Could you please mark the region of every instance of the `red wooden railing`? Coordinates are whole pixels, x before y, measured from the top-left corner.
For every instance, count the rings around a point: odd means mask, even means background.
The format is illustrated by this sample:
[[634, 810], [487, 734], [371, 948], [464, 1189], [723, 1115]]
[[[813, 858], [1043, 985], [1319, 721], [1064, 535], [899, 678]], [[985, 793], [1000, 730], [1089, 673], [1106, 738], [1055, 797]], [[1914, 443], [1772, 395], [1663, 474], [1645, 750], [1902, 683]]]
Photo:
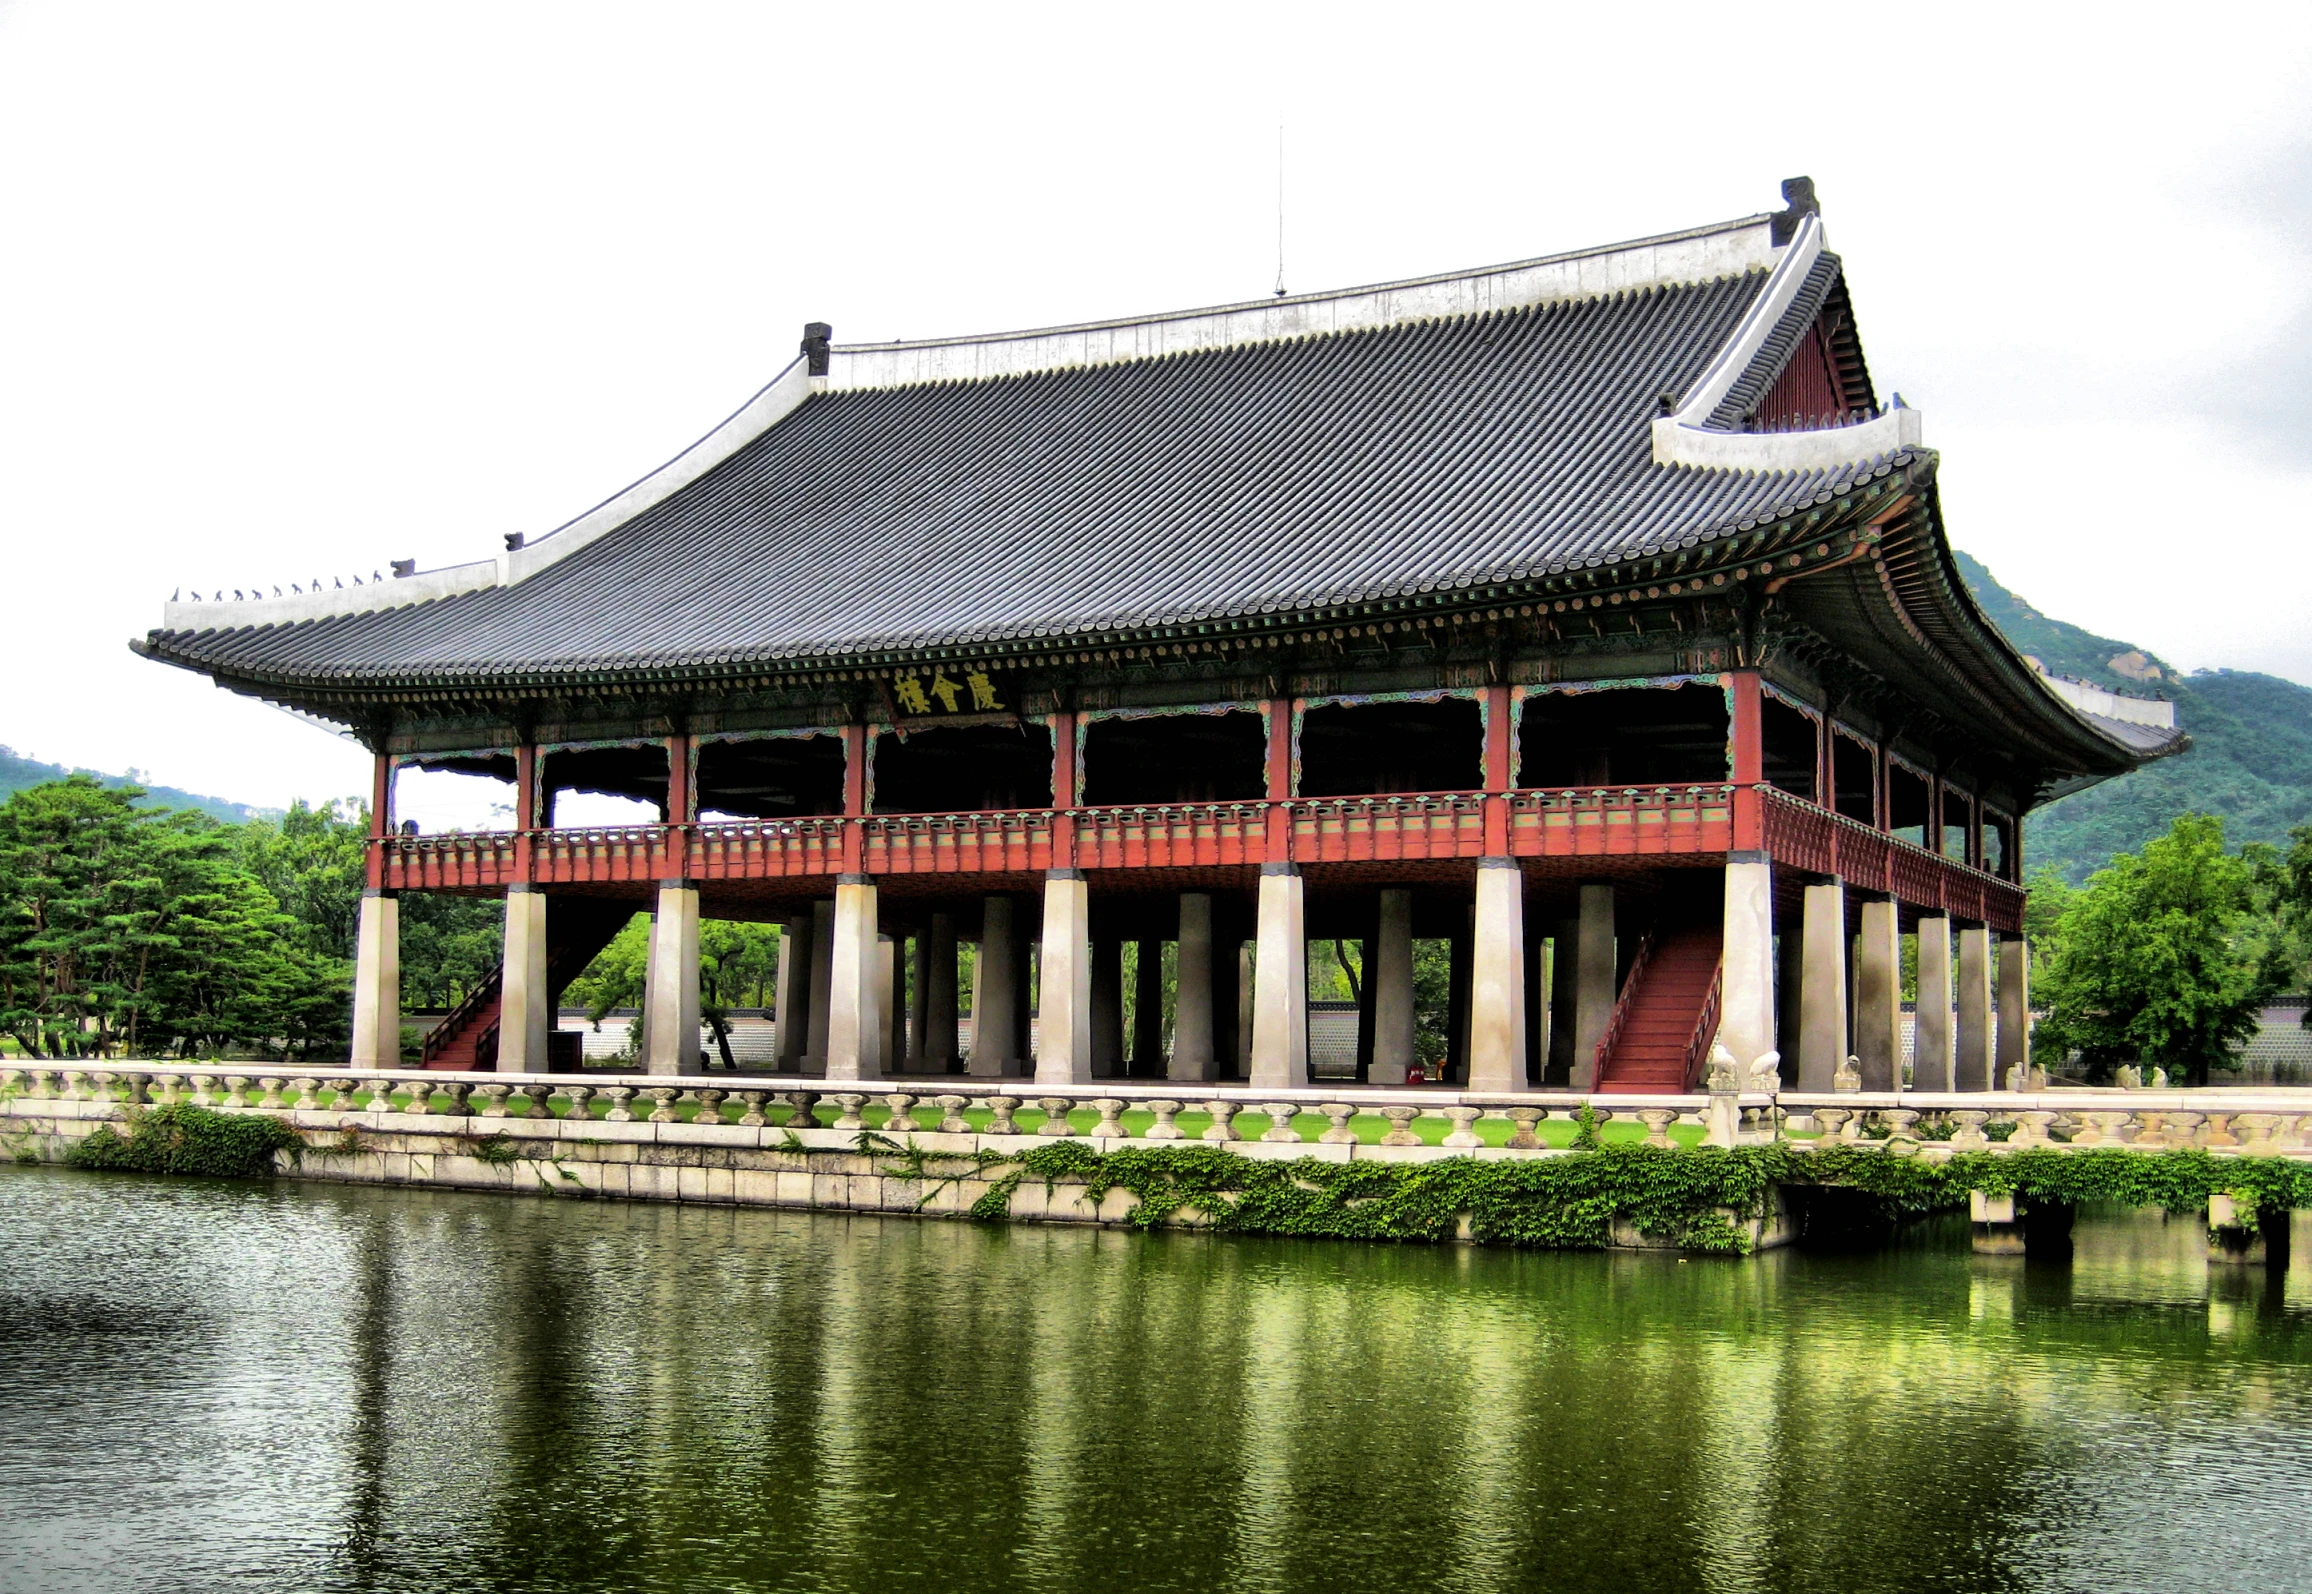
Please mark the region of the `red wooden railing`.
[[1603, 1082], [1628, 1015], [1633, 1009], [1655, 941], [1655, 931], [1650, 926], [1644, 933], [1633, 955], [1606, 1026], [1596, 1046], [1593, 1063], [1593, 1079]]
[[1722, 1008], [1724, 972], [1722, 961], [1713, 978], [1705, 1001], [1686, 1049], [1681, 1089], [1688, 1090], [1695, 1088], [1705, 1069], [1708, 1053], [1716, 1037]]
[[1853, 886], [1888, 894], [1907, 904], [1985, 923], [2003, 932], [2020, 932], [2026, 892], [2019, 885], [1931, 852], [1767, 785], [1757, 788], [1762, 809], [1766, 851], [1778, 862], [1815, 874], [1837, 876]]
[[1757, 803], [1765, 848], [1776, 861], [2006, 930], [2020, 928], [2022, 889], [1774, 789], [1707, 783], [1383, 795], [1083, 808], [762, 820], [378, 838], [379, 879], [394, 890], [483, 890], [520, 881], [526, 851], [530, 878], [539, 884], [642, 883], [673, 876], [710, 880], [828, 877], [844, 871], [848, 854], [869, 874], [1032, 873], [1055, 867], [1114, 869], [1251, 866], [1283, 860], [1307, 863], [1471, 860], [1486, 854], [1489, 816], [1513, 857], [1533, 858], [1715, 854], [1734, 848], [1737, 800]]

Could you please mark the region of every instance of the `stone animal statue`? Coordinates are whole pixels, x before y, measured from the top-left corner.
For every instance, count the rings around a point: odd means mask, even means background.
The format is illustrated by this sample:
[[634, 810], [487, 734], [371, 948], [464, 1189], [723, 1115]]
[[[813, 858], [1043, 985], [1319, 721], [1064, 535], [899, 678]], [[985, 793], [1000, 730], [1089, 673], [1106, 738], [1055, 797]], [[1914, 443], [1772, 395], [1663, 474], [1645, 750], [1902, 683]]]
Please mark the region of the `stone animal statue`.
[[1754, 1092], [1769, 1093], [1778, 1092], [1782, 1084], [1780, 1073], [1781, 1058], [1778, 1050], [1770, 1050], [1754, 1060], [1749, 1069], [1749, 1089]]
[[1861, 1088], [1859, 1056], [1849, 1055], [1837, 1069], [1834, 1076], [1834, 1090], [1840, 1092], [1859, 1092]]
[[1740, 1089], [1741, 1070], [1738, 1061], [1726, 1046], [1720, 1043], [1713, 1045], [1708, 1062], [1708, 1089], [1713, 1093], [1737, 1093]]

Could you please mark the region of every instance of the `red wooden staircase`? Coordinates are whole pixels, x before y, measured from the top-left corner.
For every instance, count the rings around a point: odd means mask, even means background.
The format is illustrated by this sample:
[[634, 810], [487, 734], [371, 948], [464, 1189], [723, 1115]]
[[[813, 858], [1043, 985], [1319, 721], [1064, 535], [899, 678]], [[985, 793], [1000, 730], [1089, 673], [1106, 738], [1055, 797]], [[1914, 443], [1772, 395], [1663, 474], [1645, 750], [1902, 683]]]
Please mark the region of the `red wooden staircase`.
[[1668, 928], [1649, 935], [1635, 959], [1598, 1050], [1597, 1090], [1629, 1094], [1684, 1092], [1695, 1087], [1718, 1023], [1722, 931], [1714, 927]]
[[[494, 1069], [497, 1057], [503, 969], [501, 962], [424, 1038], [420, 1065], [428, 1070], [483, 1071]], [[548, 991], [554, 1001], [629, 920], [634, 910], [628, 905], [576, 900], [556, 900], [548, 910]]]

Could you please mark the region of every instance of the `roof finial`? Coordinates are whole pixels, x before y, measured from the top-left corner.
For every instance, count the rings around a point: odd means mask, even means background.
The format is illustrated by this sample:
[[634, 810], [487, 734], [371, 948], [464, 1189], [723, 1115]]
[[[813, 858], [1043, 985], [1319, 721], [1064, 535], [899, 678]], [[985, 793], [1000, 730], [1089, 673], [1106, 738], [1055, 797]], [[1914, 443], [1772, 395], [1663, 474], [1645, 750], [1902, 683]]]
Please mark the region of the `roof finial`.
[[1786, 208], [1772, 216], [1770, 243], [1776, 247], [1786, 246], [1792, 241], [1803, 216], [1820, 214], [1820, 207], [1812, 178], [1805, 176], [1793, 176], [1782, 181], [1781, 190]]
[[824, 377], [830, 374], [832, 325], [824, 322], [814, 321], [805, 324], [800, 351], [808, 360], [807, 374], [814, 377]]

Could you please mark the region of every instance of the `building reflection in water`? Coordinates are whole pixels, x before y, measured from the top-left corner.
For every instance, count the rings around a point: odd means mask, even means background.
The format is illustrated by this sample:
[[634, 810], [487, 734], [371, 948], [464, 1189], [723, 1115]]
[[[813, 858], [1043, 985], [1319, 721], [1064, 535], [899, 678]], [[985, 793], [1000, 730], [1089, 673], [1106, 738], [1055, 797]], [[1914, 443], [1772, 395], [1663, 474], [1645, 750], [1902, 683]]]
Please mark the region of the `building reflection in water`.
[[[217, 1582], [258, 1589], [1033, 1589], [1363, 1590], [2266, 1587], [2298, 1551], [2282, 1502], [2312, 1486], [2312, 1338], [2289, 1280], [2206, 1265], [2193, 1220], [2089, 1213], [2068, 1264], [1968, 1256], [1962, 1223], [1869, 1255], [1776, 1254], [1750, 1263], [1269, 1241], [318, 1188], [223, 1195], [114, 1180], [103, 1192], [114, 1222], [142, 1223], [186, 1258], [170, 1288], [198, 1290], [201, 1264], [294, 1232], [305, 1283], [205, 1304], [241, 1324], [234, 1346], [299, 1335], [296, 1508], [218, 1521], [148, 1479], [139, 1523], [200, 1544]], [[60, 1225], [86, 1222], [89, 1181], [46, 1172], [0, 1184], [1, 1213]], [[235, 1430], [240, 1476], [267, 1475], [265, 1426]], [[2257, 1488], [2228, 1486], [2252, 1456]]]

